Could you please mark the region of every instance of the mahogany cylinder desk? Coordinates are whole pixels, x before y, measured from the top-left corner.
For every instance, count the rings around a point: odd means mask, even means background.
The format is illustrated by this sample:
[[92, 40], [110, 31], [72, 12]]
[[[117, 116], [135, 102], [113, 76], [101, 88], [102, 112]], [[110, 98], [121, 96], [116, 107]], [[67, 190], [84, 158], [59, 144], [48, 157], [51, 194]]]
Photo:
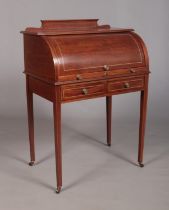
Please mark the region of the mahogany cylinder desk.
[[23, 31], [24, 39], [24, 55], [26, 80], [27, 100], [29, 133], [30, 151], [31, 160], [29, 164], [31, 167], [35, 161], [34, 130], [33, 103], [33, 93], [34, 93], [52, 102], [53, 105], [55, 143], [56, 173], [57, 186], [56, 187], [56, 192], [60, 193], [62, 185], [62, 172], [61, 129], [61, 104], [69, 102], [90, 99], [98, 97], [106, 97], [107, 135], [107, 145], [111, 146], [111, 125], [112, 103], [112, 95], [128, 93], [138, 91], [140, 92], [140, 120], [139, 133], [138, 156], [138, 166], [143, 167], [143, 152], [147, 104], [148, 88], [149, 64], [147, 51], [143, 40], [131, 29], [112, 28], [108, 25], [98, 25], [98, 19], [85, 19], [81, 20], [41, 20], [41, 28], [36, 28], [30, 27]]

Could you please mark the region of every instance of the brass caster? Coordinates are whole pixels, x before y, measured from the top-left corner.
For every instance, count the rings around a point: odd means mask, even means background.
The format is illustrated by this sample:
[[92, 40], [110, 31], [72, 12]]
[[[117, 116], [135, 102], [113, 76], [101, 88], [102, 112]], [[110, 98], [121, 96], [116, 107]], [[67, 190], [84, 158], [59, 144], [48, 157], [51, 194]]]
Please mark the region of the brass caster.
[[34, 165], [34, 161], [30, 161], [32, 162], [29, 162], [29, 166], [33, 166]]
[[60, 193], [61, 189], [61, 187], [57, 187], [55, 192], [58, 194]]
[[139, 162], [139, 165], [141, 168], [144, 167], [144, 164]]

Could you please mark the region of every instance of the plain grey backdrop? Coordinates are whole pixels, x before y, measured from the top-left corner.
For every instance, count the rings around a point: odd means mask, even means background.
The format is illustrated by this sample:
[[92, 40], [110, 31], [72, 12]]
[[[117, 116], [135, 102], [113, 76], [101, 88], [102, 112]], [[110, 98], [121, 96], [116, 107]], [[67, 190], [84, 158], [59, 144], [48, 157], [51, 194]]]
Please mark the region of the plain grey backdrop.
[[[169, 68], [169, 0], [63, 0], [0, 0], [0, 184], [0, 209], [57, 209], [83, 209], [105, 209], [142, 209], [146, 210], [155, 209], [168, 209], [169, 184], [169, 155]], [[104, 145], [97, 146], [98, 141], [105, 141], [105, 98], [85, 101], [63, 105], [62, 112], [63, 136], [63, 143], [65, 171], [65, 191], [58, 196], [51, 192], [55, 184], [54, 158], [52, 146], [53, 138], [52, 104], [34, 95], [34, 106], [35, 110], [38, 147], [39, 151], [38, 156], [42, 163], [34, 169], [29, 168], [26, 163], [29, 159], [27, 129], [25, 85], [23, 54], [23, 43], [22, 36], [19, 32], [29, 26], [40, 26], [40, 19], [79, 19], [81, 18], [99, 18], [101, 23], [117, 27], [125, 27], [134, 28], [139, 35], [144, 39], [148, 49], [150, 60], [150, 77], [148, 111], [146, 139], [146, 154], [147, 165], [142, 172], [134, 167], [127, 158], [131, 158], [133, 162], [137, 160], [137, 143], [139, 108], [139, 93], [121, 95], [113, 97], [113, 128], [114, 153], [114, 162], [110, 161], [113, 157], [109, 157], [110, 152], [101, 150]], [[88, 162], [87, 157], [82, 160], [80, 155], [84, 152], [90, 158], [89, 168], [87, 169]], [[130, 180], [126, 182], [122, 174], [126, 174]], [[79, 172], [75, 175], [71, 166], [74, 162], [74, 171]], [[90, 139], [94, 139], [94, 144], [90, 143]], [[97, 170], [92, 172], [97, 164]], [[103, 176], [108, 173], [111, 177]], [[99, 163], [95, 160], [97, 156]], [[90, 162], [94, 158], [95, 162]], [[77, 158], [81, 161], [76, 162]], [[87, 172], [86, 177], [83, 175]]]

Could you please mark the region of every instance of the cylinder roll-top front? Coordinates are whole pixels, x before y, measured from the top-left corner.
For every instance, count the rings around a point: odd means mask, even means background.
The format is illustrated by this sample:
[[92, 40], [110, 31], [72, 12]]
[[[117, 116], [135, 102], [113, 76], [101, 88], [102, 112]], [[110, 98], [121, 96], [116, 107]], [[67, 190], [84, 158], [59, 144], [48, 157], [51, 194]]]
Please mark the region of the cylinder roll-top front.
[[97, 75], [105, 71], [105, 66], [107, 66], [107, 70], [112, 71], [110, 72], [116, 71], [117, 75], [118, 70], [134, 68], [147, 68], [147, 63], [145, 59], [145, 50], [143, 44], [141, 40], [135, 33], [131, 32], [124, 32], [122, 33], [111, 33], [89, 34], [64, 35], [58, 36], [33, 36], [25, 34], [25, 48], [28, 48], [25, 52], [25, 71], [31, 74], [31, 71], [36, 76], [42, 78], [46, 78], [50, 81], [56, 82], [64, 79], [68, 80], [74, 78], [77, 74], [84, 75], [82, 74]]

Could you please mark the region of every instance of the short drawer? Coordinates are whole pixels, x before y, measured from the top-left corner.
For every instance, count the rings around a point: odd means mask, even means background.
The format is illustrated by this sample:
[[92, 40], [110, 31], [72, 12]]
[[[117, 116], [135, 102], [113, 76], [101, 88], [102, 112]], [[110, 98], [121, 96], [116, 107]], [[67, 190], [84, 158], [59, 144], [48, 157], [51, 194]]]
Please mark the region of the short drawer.
[[118, 92], [116, 93], [124, 92], [135, 91], [140, 90], [144, 88], [144, 77], [138, 77], [140, 78], [125, 79], [118, 81], [109, 81], [108, 84], [108, 92]]
[[106, 82], [86, 82], [88, 83], [76, 84], [70, 85], [66, 85], [62, 86], [62, 101], [71, 101], [81, 99], [85, 99], [97, 96], [100, 96], [106, 94]]

